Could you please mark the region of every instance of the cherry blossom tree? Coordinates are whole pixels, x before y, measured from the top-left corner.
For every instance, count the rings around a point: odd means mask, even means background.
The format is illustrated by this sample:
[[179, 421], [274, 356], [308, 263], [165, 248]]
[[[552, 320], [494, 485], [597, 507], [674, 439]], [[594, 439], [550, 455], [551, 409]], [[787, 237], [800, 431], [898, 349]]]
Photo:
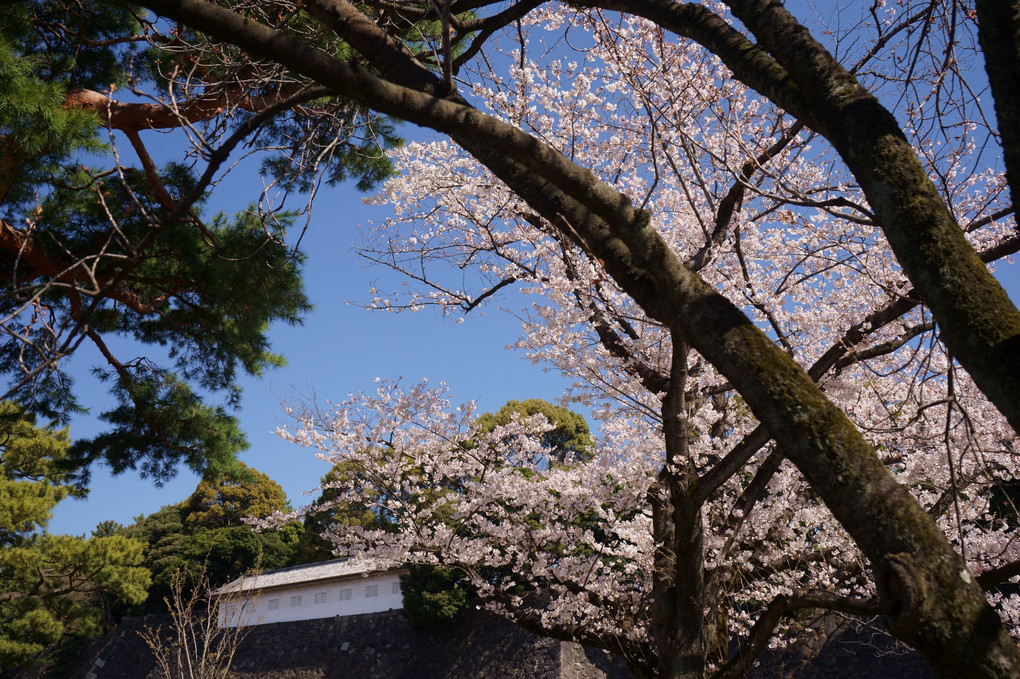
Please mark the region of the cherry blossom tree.
[[942, 676], [1018, 676], [1017, 601], [1001, 584], [1019, 573], [1015, 542], [1016, 429], [1020, 424], [1020, 315], [987, 267], [1020, 247], [1014, 219], [1016, 118], [1007, 59], [986, 60], [999, 127], [981, 105], [980, 57], [1017, 53], [1017, 14], [980, 4], [913, 2], [845, 7], [810, 31], [776, 1], [736, 0], [713, 5], [662, 0], [371, 2], [304, 0], [299, 11], [343, 40], [350, 52], [321, 51], [298, 30], [266, 22], [243, 3], [149, 0], [145, 5], [376, 110], [427, 126], [446, 136], [394, 154], [401, 174], [380, 198], [395, 205], [395, 218], [368, 237], [365, 253], [418, 283], [409, 296], [381, 293], [373, 305], [394, 310], [428, 307], [467, 312], [513, 288], [533, 296], [519, 347], [577, 380], [571, 397], [593, 407], [603, 425], [596, 455], [541, 467], [543, 418], [518, 418], [489, 432], [479, 429], [470, 406], [451, 407], [440, 390], [386, 386], [321, 412], [302, 413], [290, 436], [350, 471], [329, 489], [342, 502], [366, 497], [401, 530], [336, 530], [329, 536], [345, 548], [384, 558], [456, 567], [467, 574], [489, 605], [537, 632], [609, 647], [645, 677], [741, 676], [789, 616], [809, 607], [883, 617], [894, 635], [917, 648]]

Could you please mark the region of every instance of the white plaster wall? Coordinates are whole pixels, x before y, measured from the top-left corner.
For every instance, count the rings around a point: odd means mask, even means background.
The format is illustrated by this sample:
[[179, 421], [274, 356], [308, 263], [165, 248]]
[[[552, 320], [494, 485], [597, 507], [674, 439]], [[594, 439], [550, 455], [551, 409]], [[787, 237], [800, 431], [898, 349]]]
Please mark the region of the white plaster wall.
[[[252, 611], [250, 600], [245, 599], [245, 609], [240, 616], [242, 625], [262, 624], [334, 617], [376, 612], [402, 608], [402, 596], [399, 589], [399, 573], [385, 573], [323, 583], [299, 585], [264, 590]], [[220, 626], [237, 626], [236, 604], [221, 604], [219, 615]], [[325, 603], [315, 603], [315, 594], [325, 593]], [[378, 587], [378, 596], [366, 596], [369, 587]], [[350, 590], [350, 599], [340, 599], [343, 590]], [[301, 605], [292, 605], [292, 597], [301, 596]], [[277, 608], [269, 609], [272, 601], [277, 601]]]

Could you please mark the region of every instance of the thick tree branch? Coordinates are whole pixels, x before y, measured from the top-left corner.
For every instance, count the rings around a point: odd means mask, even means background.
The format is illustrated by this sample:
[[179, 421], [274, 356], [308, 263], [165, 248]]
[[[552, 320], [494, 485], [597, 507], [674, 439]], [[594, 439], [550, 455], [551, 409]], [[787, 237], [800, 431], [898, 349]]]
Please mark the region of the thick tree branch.
[[1020, 561], [1013, 561], [1013, 562], [991, 569], [982, 573], [976, 578], [981, 587], [987, 591], [993, 589], [1012, 578], [1020, 575]]
[[711, 496], [757, 452], [772, 438], [764, 426], [760, 425], [747, 435], [719, 462], [699, 479], [696, 486], [697, 502], [702, 503], [707, 502]]
[[834, 367], [837, 372], [852, 364], [866, 361], [879, 356], [883, 356], [892, 353], [923, 333], [935, 330], [935, 324], [929, 321], [915, 325], [907, 329], [900, 335], [892, 339], [861, 350], [851, 350], [849, 355], [842, 358], [836, 362]]
[[1014, 204], [1020, 197], [1020, 87], [1020, 3], [1016, 0], [976, 0], [979, 25], [979, 39], [985, 58], [985, 66], [993, 96], [1007, 178]]
[[402, 45], [346, 0], [306, 0], [306, 5], [311, 13], [321, 20], [376, 68], [388, 81], [426, 93], [439, 93], [445, 90], [442, 81], [430, 71], [418, 63], [411, 54], [404, 49]]
[[304, 89], [304, 85], [296, 85], [279, 91], [255, 96], [238, 86], [212, 89], [208, 94], [175, 106], [154, 103], [120, 102], [94, 90], [75, 88], [68, 91], [64, 101], [65, 108], [76, 108], [94, 112], [103, 124], [112, 129], [127, 132], [134, 132], [150, 129], [177, 129], [187, 124], [209, 120], [230, 107], [257, 113], [293, 96], [297, 92]]

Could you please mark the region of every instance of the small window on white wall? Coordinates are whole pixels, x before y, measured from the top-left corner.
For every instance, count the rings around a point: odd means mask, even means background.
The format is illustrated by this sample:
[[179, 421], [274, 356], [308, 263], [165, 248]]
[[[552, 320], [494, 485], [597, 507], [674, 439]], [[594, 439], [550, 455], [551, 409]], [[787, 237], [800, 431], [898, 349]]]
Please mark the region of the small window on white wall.
[[300, 594], [297, 596], [291, 596], [291, 607], [301, 607], [303, 598]]
[[315, 604], [325, 604], [327, 601], [327, 592], [315, 593]]
[[400, 583], [398, 582], [394, 582], [392, 586], [392, 593], [395, 594], [399, 594], [401, 590], [400, 589]]
[[279, 599], [269, 599], [268, 602], [268, 610], [279, 610]]
[[374, 597], [378, 596], [379, 592], [379, 585], [370, 585], [366, 587], [365, 596], [366, 598], [370, 597]]
[[353, 589], [349, 588], [339, 590], [339, 594], [338, 599], [341, 601], [346, 601], [351, 600], [352, 596]]

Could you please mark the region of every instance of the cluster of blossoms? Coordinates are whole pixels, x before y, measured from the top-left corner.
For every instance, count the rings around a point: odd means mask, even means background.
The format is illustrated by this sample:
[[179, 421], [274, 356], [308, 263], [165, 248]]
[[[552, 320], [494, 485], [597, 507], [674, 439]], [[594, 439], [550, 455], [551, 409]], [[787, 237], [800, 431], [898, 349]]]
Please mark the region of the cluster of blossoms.
[[324, 413], [295, 413], [299, 426], [281, 430], [281, 437], [315, 450], [339, 472], [321, 490], [329, 490], [329, 500], [315, 505], [317, 513], [367, 505], [378, 518], [377, 527], [335, 525], [327, 534], [340, 551], [391, 561], [453, 566], [467, 575], [481, 596], [509, 615], [531, 605], [546, 624], [583, 626], [598, 622], [592, 630], [618, 631], [624, 625], [637, 638], [645, 633], [638, 614], [644, 602], [650, 564], [650, 518], [644, 498], [651, 478], [648, 465], [620, 465], [617, 458], [589, 450], [576, 457], [558, 455], [542, 438], [553, 426], [543, 415], [515, 416], [508, 424], [482, 428], [471, 403], [452, 408], [444, 388], [434, 389], [423, 383], [407, 389], [384, 382], [375, 393], [355, 396]]

